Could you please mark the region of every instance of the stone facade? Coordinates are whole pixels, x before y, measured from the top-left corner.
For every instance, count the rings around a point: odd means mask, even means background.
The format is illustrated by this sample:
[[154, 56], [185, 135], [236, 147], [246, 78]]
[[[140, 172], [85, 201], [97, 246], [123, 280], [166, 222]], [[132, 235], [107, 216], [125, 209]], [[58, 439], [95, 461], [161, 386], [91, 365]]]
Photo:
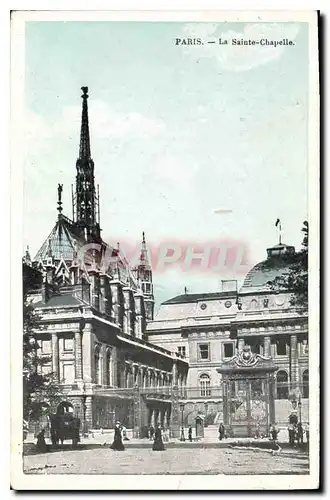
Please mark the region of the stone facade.
[[51, 357], [51, 362], [41, 369], [53, 373], [83, 424], [83, 429], [112, 427], [117, 419], [139, 432], [151, 422], [166, 421], [170, 424], [172, 386], [176, 387], [179, 380], [185, 382], [188, 370], [188, 363], [182, 356], [148, 342], [146, 331], [147, 322], [153, 320], [154, 302], [152, 272], [148, 259], [144, 232], [142, 236], [140, 259], [133, 269], [121, 253], [119, 243], [115, 249], [101, 239], [98, 190], [94, 178], [94, 163], [91, 157], [88, 117], [88, 88], [83, 86], [83, 102], [79, 154], [76, 164], [76, 186], [72, 196], [73, 216], [72, 221], [62, 213], [62, 185], [58, 185], [58, 215], [52, 230], [32, 260], [28, 248], [23, 261], [23, 273], [24, 289], [40, 317], [40, 328], [35, 332], [40, 344], [40, 356]]
[[253, 353], [272, 358], [276, 369], [274, 388], [275, 409], [280, 420], [284, 418], [281, 412], [281, 407], [288, 408], [283, 401], [302, 398], [304, 414], [308, 415], [309, 378], [308, 373], [308, 317], [290, 304], [290, 294], [274, 292], [268, 284], [277, 276], [281, 276], [288, 269], [288, 258], [295, 251], [293, 247], [281, 244], [267, 250], [267, 259], [253, 268], [247, 275], [241, 287], [238, 291], [236, 281], [223, 281], [223, 290], [217, 293], [185, 294], [162, 303], [156, 317], [147, 327], [149, 341], [162, 347], [170, 346], [172, 351], [183, 352], [189, 364], [189, 368], [185, 398], [186, 405], [185, 416], [192, 413], [191, 402], [195, 403], [196, 413], [206, 405], [207, 412], [222, 418], [223, 398], [222, 378], [217, 370], [221, 364], [243, 350], [245, 344], [250, 346]]

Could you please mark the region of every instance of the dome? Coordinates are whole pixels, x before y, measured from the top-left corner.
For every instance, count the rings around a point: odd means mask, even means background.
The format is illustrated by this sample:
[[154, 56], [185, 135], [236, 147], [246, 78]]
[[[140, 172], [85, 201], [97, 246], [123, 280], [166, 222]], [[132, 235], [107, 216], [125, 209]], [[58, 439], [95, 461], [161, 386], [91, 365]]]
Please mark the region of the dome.
[[292, 256], [295, 252], [295, 247], [287, 245], [281, 243], [267, 249], [267, 259], [257, 264], [249, 271], [244, 280], [241, 291], [248, 291], [256, 288], [260, 289], [264, 288], [268, 288], [267, 283], [274, 280], [277, 276], [278, 278], [288, 271], [292, 260]]

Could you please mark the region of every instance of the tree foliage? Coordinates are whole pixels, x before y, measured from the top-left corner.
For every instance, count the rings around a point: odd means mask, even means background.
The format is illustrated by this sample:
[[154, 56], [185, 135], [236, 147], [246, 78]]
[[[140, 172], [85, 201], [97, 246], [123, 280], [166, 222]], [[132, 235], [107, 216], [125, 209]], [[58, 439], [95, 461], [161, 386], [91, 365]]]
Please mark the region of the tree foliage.
[[42, 327], [40, 323], [40, 318], [36, 313], [34, 307], [25, 294], [23, 298], [23, 418], [27, 421], [36, 421], [43, 415], [54, 409], [61, 399], [61, 390], [52, 373], [46, 373], [41, 369], [51, 362], [51, 357], [41, 355], [39, 351], [39, 344], [36, 336], [36, 332], [42, 332]]
[[296, 306], [299, 311], [303, 313], [307, 312], [308, 308], [308, 228], [308, 222], [304, 221], [302, 229], [303, 235], [302, 247], [300, 251], [295, 253], [290, 260], [289, 270], [281, 276], [276, 278], [271, 282], [269, 283], [272, 289], [278, 291], [286, 291], [292, 293], [290, 302], [292, 306]]

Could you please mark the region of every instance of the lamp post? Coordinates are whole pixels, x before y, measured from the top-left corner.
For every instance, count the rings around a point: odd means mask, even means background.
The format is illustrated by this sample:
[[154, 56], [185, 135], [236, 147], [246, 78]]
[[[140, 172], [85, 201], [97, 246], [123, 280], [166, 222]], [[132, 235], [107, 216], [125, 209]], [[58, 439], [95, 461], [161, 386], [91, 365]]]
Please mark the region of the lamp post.
[[302, 420], [302, 407], [301, 394], [299, 394], [298, 402], [299, 414], [299, 421], [301, 424]]
[[184, 411], [185, 405], [184, 403], [180, 403], [181, 417], [181, 432], [180, 441], [185, 441], [184, 430]]
[[208, 405], [207, 401], [205, 404], [204, 402], [205, 416], [205, 427], [207, 427], [208, 426], [207, 421]]

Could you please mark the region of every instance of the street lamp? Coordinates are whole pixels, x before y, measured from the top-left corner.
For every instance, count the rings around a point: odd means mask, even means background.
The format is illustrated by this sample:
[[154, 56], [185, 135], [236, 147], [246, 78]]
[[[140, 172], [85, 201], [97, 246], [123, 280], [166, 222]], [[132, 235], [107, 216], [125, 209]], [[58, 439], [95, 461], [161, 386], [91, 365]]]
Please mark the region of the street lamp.
[[180, 441], [185, 441], [184, 430], [184, 411], [185, 405], [184, 403], [180, 403], [181, 417], [181, 432]]
[[298, 404], [299, 412], [299, 421], [301, 424], [302, 420], [302, 407], [301, 394], [299, 394]]
[[206, 403], [208, 402], [204, 403], [205, 413], [205, 426], [206, 428], [208, 424], [207, 423], [207, 417], [208, 407], [208, 403]]

